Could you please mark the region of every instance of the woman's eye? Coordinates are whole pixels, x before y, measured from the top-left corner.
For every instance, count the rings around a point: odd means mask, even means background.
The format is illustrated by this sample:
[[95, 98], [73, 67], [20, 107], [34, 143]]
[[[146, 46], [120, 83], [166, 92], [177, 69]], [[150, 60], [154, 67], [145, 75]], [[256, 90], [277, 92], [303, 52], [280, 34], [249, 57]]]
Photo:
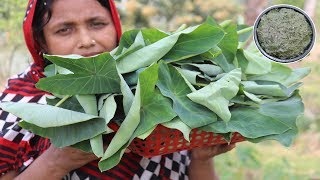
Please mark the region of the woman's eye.
[[94, 22], [90, 25], [95, 28], [101, 28], [107, 25], [105, 24], [107, 23], [101, 22]]
[[56, 30], [56, 34], [62, 35], [66, 35], [71, 32], [71, 28], [67, 27], [66, 28], [62, 28], [57, 31]]

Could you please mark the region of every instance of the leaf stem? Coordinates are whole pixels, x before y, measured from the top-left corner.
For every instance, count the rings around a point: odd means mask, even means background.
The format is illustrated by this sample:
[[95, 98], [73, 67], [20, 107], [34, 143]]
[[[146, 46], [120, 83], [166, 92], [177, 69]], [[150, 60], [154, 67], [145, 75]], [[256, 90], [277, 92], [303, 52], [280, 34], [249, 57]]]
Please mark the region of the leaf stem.
[[228, 27], [227, 26], [232, 23], [232, 20], [228, 20], [224, 21], [219, 24], [222, 28]]
[[187, 25], [186, 24], [182, 24], [176, 31], [173, 32], [176, 33], [182, 31], [187, 28]]
[[246, 28], [245, 28], [238, 31], [237, 32], [238, 36], [239, 35], [249, 32], [253, 30], [253, 26], [251, 26]]
[[60, 105], [66, 101], [66, 100], [72, 96], [69, 95], [65, 95], [67, 96], [63, 96], [65, 97], [61, 99], [55, 106], [56, 107], [60, 106]]

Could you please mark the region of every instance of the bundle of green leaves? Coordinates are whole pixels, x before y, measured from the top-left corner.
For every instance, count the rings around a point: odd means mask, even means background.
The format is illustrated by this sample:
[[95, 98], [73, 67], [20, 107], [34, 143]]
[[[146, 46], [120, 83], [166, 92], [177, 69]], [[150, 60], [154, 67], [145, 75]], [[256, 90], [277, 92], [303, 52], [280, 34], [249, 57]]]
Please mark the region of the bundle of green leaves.
[[[243, 48], [251, 35], [252, 27], [242, 26], [229, 21], [218, 24], [211, 18], [202, 24], [186, 28], [182, 27], [174, 32], [168, 33], [155, 29], [130, 30], [124, 33], [118, 46], [115, 50], [91, 57], [80, 57], [75, 55], [65, 56], [46, 55], [53, 64], [47, 67], [45, 71], [47, 77], [40, 80], [35, 86], [50, 93], [55, 96], [48, 96], [46, 105], [39, 104], [2, 102], [0, 106], [3, 110], [7, 111], [21, 118], [20, 126], [48, 139], [57, 147], [73, 146], [100, 156], [99, 167], [102, 171], [108, 170], [118, 164], [125, 150], [134, 138], [146, 138], [158, 124], [179, 130], [184, 134], [185, 139], [189, 140], [189, 132], [195, 128], [223, 135], [228, 141], [233, 132], [238, 132], [250, 142], [259, 142], [270, 139], [276, 140], [286, 146], [290, 145], [297, 134], [296, 119], [303, 111], [303, 104], [298, 91], [301, 83], [297, 82], [310, 72], [309, 68], [292, 69], [284, 65], [270, 61], [259, 54], [254, 46]], [[110, 121], [118, 123], [119, 127], [105, 151], [103, 147], [103, 135], [113, 132], [107, 125]]]

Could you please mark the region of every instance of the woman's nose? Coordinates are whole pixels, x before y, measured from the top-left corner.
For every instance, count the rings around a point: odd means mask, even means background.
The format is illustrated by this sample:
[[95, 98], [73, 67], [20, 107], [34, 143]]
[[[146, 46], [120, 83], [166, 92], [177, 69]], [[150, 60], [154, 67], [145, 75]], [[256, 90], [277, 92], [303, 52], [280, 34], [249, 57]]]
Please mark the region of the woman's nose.
[[91, 35], [89, 31], [85, 30], [81, 30], [79, 36], [79, 43], [78, 47], [81, 48], [88, 48], [92, 47], [96, 45], [96, 41], [94, 39]]

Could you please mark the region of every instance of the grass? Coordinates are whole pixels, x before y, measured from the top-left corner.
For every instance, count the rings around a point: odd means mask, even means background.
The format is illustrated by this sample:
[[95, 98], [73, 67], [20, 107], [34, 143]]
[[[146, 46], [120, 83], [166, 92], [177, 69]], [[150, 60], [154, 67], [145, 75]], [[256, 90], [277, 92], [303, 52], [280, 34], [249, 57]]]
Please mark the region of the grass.
[[[252, 179], [257, 180], [261, 179], [268, 180], [268, 179], [272, 180], [277, 179], [277, 180], [308, 179], [320, 179], [320, 170], [319, 166], [320, 162], [320, 151], [320, 133], [305, 133], [299, 137], [291, 147], [287, 148], [274, 141], [267, 141], [262, 143], [256, 144], [245, 142], [238, 143], [236, 149], [216, 157], [215, 162], [217, 172], [222, 180], [250, 180]], [[316, 136], [317, 143], [313, 144], [310, 144]], [[309, 148], [315, 146], [315, 148]]]

